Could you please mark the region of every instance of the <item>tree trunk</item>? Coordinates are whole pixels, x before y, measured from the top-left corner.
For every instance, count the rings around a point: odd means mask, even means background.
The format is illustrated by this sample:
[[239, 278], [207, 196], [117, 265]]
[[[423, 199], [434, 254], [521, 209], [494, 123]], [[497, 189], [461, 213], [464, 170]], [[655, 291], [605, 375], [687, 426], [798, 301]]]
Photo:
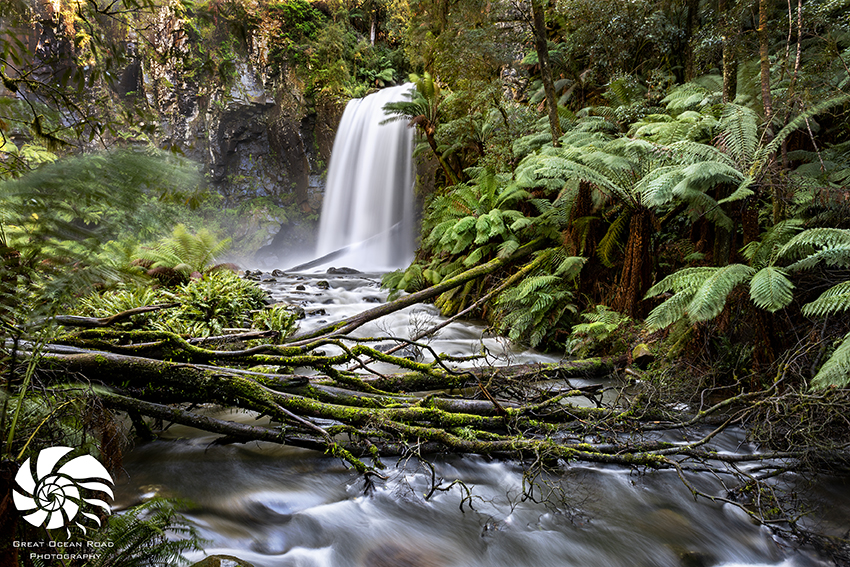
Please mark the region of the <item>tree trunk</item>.
[[642, 300], [651, 283], [652, 263], [650, 249], [652, 228], [651, 223], [651, 212], [647, 209], [641, 207], [635, 210], [630, 221], [628, 241], [626, 245], [624, 263], [616, 296], [612, 304], [613, 309], [635, 318], [642, 317]]
[[722, 33], [722, 64], [723, 86], [723, 102], [727, 103], [735, 101], [737, 90], [737, 81], [738, 65], [736, 45], [736, 39], [738, 32], [738, 26], [730, 21], [731, 16], [728, 12], [727, 0], [720, 0], [718, 6], [721, 17]]
[[696, 74], [695, 69], [694, 52], [692, 44], [693, 36], [697, 20], [697, 14], [699, 7], [699, 0], [687, 0], [687, 13], [684, 42], [685, 52], [685, 80], [690, 81], [694, 79]]
[[531, 0], [535, 44], [545, 95], [553, 144], [556, 148], [560, 146], [559, 140], [562, 134], [557, 108], [557, 99], [549, 60], [547, 32], [545, 22], [545, 16], [541, 0]]
[[[768, 0], [759, 0], [759, 13], [758, 36], [760, 68], [760, 78], [765, 120], [768, 122], [767, 128], [768, 134], [772, 139], [770, 124], [773, 112], [770, 85], [769, 35], [768, 24], [769, 8], [770, 4]], [[765, 141], [769, 142], [770, 138]]]
[[456, 185], [459, 181], [459, 177], [445, 160], [438, 148], [434, 135], [435, 128], [429, 123], [424, 126], [423, 128], [428, 144], [445, 174], [450, 185]]

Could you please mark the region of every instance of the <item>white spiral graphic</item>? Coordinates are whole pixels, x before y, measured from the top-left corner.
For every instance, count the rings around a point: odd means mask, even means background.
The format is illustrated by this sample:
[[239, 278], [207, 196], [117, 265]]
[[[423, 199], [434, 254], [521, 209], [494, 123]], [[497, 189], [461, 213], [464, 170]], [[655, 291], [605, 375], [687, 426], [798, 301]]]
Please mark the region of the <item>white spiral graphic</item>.
[[[81, 497], [81, 489], [104, 492], [114, 499], [110, 485], [114, 483], [108, 472], [98, 460], [88, 454], [71, 459], [54, 472], [54, 469], [62, 458], [75, 449], [58, 446], [45, 449], [38, 454], [34, 476], [29, 458], [24, 462], [17, 474], [15, 479], [22, 492], [13, 489], [13, 500], [17, 509], [22, 512], [33, 511], [22, 518], [36, 527], [44, 525], [46, 529], [54, 529], [70, 525], [78, 513], [100, 524], [99, 517], [80, 509], [83, 502], [104, 509], [108, 514], [111, 508], [104, 500]], [[87, 529], [77, 521], [73, 523], [85, 533]], [[103, 480], [109, 483], [97, 482]]]

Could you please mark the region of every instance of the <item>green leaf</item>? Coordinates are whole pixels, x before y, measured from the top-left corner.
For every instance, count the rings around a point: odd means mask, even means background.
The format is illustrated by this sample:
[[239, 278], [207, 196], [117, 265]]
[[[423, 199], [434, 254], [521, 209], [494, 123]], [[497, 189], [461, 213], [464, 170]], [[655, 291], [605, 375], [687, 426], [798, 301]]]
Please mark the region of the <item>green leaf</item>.
[[768, 266], [756, 272], [750, 283], [750, 296], [757, 307], [774, 312], [787, 306], [793, 299], [792, 291], [794, 287], [784, 270], [772, 266]]
[[686, 310], [690, 321], [695, 322], [710, 320], [720, 314], [724, 307], [728, 296], [734, 287], [752, 277], [756, 271], [752, 268], [742, 264], [733, 264], [720, 268], [713, 268], [713, 272], [696, 291], [692, 300], [688, 305]]
[[823, 292], [817, 299], [805, 305], [802, 309], [803, 314], [807, 316], [824, 316], [833, 313], [850, 309], [850, 281], [844, 281]]
[[814, 389], [823, 389], [831, 386], [840, 387], [844, 387], [850, 384], [850, 332], [843, 339], [830, 358], [826, 361], [812, 381], [811, 387]]

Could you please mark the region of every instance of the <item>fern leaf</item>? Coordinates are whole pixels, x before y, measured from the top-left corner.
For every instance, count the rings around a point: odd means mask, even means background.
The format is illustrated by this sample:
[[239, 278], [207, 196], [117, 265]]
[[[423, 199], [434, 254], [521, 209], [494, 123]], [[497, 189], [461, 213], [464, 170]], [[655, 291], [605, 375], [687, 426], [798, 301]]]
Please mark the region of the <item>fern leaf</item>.
[[792, 291], [794, 287], [784, 270], [771, 266], [767, 266], [755, 273], [750, 283], [750, 296], [756, 306], [769, 311], [774, 312], [787, 306], [793, 299]]
[[613, 255], [621, 241], [631, 219], [631, 210], [626, 210], [610, 225], [607, 231], [599, 243], [597, 250], [598, 256], [606, 267], [613, 267]]
[[753, 110], [743, 106], [734, 104], [727, 104], [724, 108], [720, 123], [720, 132], [719, 136], [720, 142], [730, 156], [739, 164], [747, 164], [752, 163], [759, 142], [758, 131], [759, 117]]
[[686, 308], [692, 300], [695, 293], [695, 289], [686, 289], [674, 294], [663, 303], [652, 310], [646, 319], [646, 323], [649, 329], [653, 331], [664, 328], [683, 318], [686, 314]]
[[716, 268], [712, 267], [694, 267], [681, 269], [666, 277], [649, 289], [645, 297], [648, 298], [654, 297], [664, 292], [672, 290], [676, 293], [683, 291], [690, 291], [695, 292], [698, 287], [713, 273]]
[[587, 261], [587, 258], [576, 256], [571, 256], [563, 259], [554, 270], [554, 274], [570, 279], [576, 278]]
[[806, 230], [798, 234], [786, 243], [779, 252], [779, 257], [792, 259], [800, 257], [801, 255], [811, 253], [812, 247], [820, 247], [827, 248], [841, 246], [850, 246], [850, 230], [824, 227], [819, 227]]
[[796, 271], [810, 269], [821, 263], [833, 267], [840, 267], [845, 268], [850, 267], [850, 245], [846, 244], [828, 247], [811, 254], [787, 267], [790, 271]]
[[709, 320], [719, 315], [725, 306], [728, 295], [734, 287], [752, 277], [756, 271], [752, 268], [742, 264], [732, 264], [719, 268], [712, 268], [712, 273], [697, 290], [687, 308], [688, 319], [692, 322], [697, 322]]
[[831, 386], [844, 387], [850, 383], [850, 332], [843, 339], [830, 358], [826, 361], [812, 381], [811, 387], [814, 389], [823, 389]]
[[498, 246], [497, 252], [498, 258], [507, 258], [517, 250], [520, 246], [520, 242], [512, 238], [507, 240]]
[[767, 265], [775, 260], [778, 253], [778, 249], [789, 241], [789, 240], [801, 227], [803, 223], [797, 219], [791, 219], [778, 223], [770, 228], [761, 236], [760, 240], [752, 242], [742, 249], [742, 253], [750, 262], [752, 266], [759, 268]]
[[802, 309], [803, 314], [807, 316], [822, 316], [841, 311], [845, 311], [850, 309], [850, 281], [846, 281], [836, 285], [825, 291], [815, 300], [805, 305]]

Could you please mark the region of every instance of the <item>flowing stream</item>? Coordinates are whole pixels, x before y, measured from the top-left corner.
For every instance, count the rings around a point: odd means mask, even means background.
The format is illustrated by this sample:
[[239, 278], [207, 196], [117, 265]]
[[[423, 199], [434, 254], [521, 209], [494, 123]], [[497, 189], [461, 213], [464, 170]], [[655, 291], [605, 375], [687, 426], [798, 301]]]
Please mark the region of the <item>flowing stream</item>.
[[[799, 567], [829, 565], [810, 551], [795, 551], [733, 506], [697, 500], [672, 471], [644, 473], [623, 467], [561, 463], [557, 474], [529, 479], [519, 464], [473, 457], [431, 456], [429, 466], [415, 459], [385, 460], [387, 480], [371, 486], [336, 458], [305, 450], [262, 443], [221, 446], [211, 444], [215, 436], [180, 426], [171, 426], [161, 440], [136, 447], [125, 457], [125, 475], [118, 479], [115, 505], [120, 509], [155, 495], [183, 498], [195, 505], [184, 514], [208, 541], [207, 553], [237, 556], [258, 567], [676, 567], [752, 566]], [[341, 250], [355, 253], [335, 262], [367, 269], [403, 266], [412, 254], [411, 132], [403, 121], [382, 125], [384, 103], [402, 99], [410, 85], [384, 91], [348, 105], [334, 147], [319, 241], [319, 256]], [[276, 299], [303, 306], [302, 331], [355, 314], [386, 300], [377, 275], [289, 275], [264, 283]], [[516, 349], [472, 323], [452, 323], [429, 342], [434, 351], [460, 356], [486, 352], [484, 363], [552, 362], [558, 359]], [[418, 304], [357, 329], [360, 336], [410, 336], [441, 321], [434, 307]], [[812, 507], [825, 500], [833, 506], [815, 508], [815, 513], [834, 534], [847, 529], [848, 487], [837, 481], [816, 486], [822, 497], [811, 499]], [[711, 442], [719, 451], [752, 452], [741, 431], [729, 430]], [[704, 474], [689, 479], [697, 488], [708, 494], [725, 494], [723, 477]], [[229, 412], [223, 417], [256, 423], [254, 415]], [[405, 352], [428, 359], [429, 352]]]
[[[425, 498], [432, 485], [431, 470], [414, 459], [385, 461], [387, 479], [368, 490], [362, 478], [333, 457], [301, 449], [262, 443], [222, 446], [211, 445], [214, 436], [181, 426], [172, 426], [163, 440], [138, 446], [125, 457], [126, 476], [117, 481], [116, 507], [126, 507], [154, 495], [184, 498], [196, 505], [185, 515], [209, 541], [206, 552], [236, 556], [258, 567], [562, 567], [697, 567], [747, 565], [794, 567], [830, 565], [810, 551], [795, 551], [752, 522], [735, 507], [695, 500], [673, 472], [640, 472], [617, 466], [564, 465], [556, 476], [537, 478], [536, 501], [523, 498], [523, 470], [518, 464], [473, 457], [442, 456], [433, 459], [436, 480], [445, 488], [455, 479], [464, 482]], [[303, 330], [370, 308], [387, 297], [374, 275], [312, 276], [291, 275], [265, 284], [277, 299], [299, 303], [306, 311]], [[554, 360], [534, 352], [516, 352], [504, 343], [484, 335], [482, 327], [467, 323], [452, 323], [431, 344], [437, 351], [468, 353], [487, 348], [497, 357], [515, 361]], [[432, 306], [420, 305], [409, 308], [359, 330], [362, 337], [382, 333], [401, 336], [441, 320]], [[839, 528], [846, 523], [847, 485], [820, 485], [824, 498], [844, 501], [831, 521]], [[717, 443], [719, 451], [752, 451], [740, 431], [729, 431]], [[722, 478], [705, 475], [691, 478], [697, 487], [710, 494], [724, 494]], [[227, 413], [225, 417], [255, 423], [254, 416]]]

